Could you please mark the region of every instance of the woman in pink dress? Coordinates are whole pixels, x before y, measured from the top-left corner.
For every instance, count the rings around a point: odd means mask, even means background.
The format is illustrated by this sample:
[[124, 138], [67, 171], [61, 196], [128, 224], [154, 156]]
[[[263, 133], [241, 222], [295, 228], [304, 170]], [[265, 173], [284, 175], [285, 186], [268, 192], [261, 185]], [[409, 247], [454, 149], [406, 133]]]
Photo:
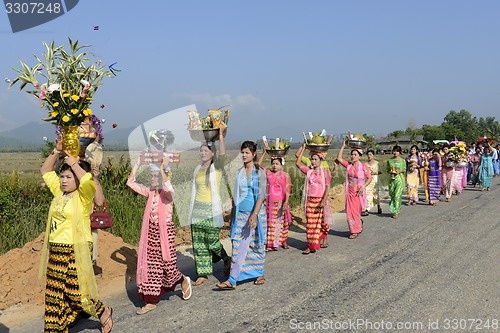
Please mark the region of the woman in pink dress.
[[372, 178], [370, 168], [365, 164], [361, 163], [360, 158], [363, 152], [359, 149], [351, 149], [351, 161], [349, 162], [342, 158], [343, 152], [347, 142], [347, 140], [345, 140], [337, 155], [337, 161], [345, 167], [346, 167], [346, 188], [345, 192], [346, 198], [346, 210], [347, 220], [350, 231], [349, 239], [356, 239], [363, 229], [362, 226], [361, 214], [365, 200], [366, 192], [366, 186], [371, 183]]
[[136, 314], [141, 315], [155, 309], [162, 295], [170, 291], [174, 291], [177, 285], [181, 284], [183, 300], [188, 300], [192, 294], [191, 281], [189, 277], [183, 275], [177, 267], [177, 262], [174, 225], [172, 219], [173, 197], [174, 190], [165, 171], [168, 161], [168, 157], [163, 160], [160, 168], [154, 164], [150, 164], [151, 182], [151, 187], [136, 182], [136, 174], [140, 166], [140, 159], [138, 159], [128, 179], [127, 184], [135, 192], [148, 198], [143, 218], [141, 235], [139, 243], [136, 280], [140, 299], [145, 302], [144, 306], [137, 310]]
[[291, 215], [289, 205], [289, 199], [292, 185], [290, 175], [283, 171], [284, 158], [276, 157], [271, 157], [271, 169], [264, 168], [262, 163], [265, 154], [262, 154], [258, 163], [261, 168], [265, 170], [267, 178], [266, 211], [267, 215], [267, 243], [266, 252], [271, 251], [276, 251], [280, 247], [287, 249], [289, 248], [287, 242], [289, 224], [291, 223]]
[[[325, 169], [320, 165], [324, 159], [324, 154], [319, 152], [311, 152], [311, 168], [302, 163], [302, 157], [304, 149], [300, 149], [297, 159], [296, 165], [302, 173], [306, 174], [305, 186], [306, 188], [306, 201], [304, 210], [306, 219], [306, 232], [308, 248], [302, 252], [305, 255], [316, 252], [320, 247], [324, 248], [328, 247], [328, 233], [333, 222], [329, 197], [330, 182], [332, 176], [329, 169]], [[333, 176], [336, 172], [336, 167], [334, 168]]]

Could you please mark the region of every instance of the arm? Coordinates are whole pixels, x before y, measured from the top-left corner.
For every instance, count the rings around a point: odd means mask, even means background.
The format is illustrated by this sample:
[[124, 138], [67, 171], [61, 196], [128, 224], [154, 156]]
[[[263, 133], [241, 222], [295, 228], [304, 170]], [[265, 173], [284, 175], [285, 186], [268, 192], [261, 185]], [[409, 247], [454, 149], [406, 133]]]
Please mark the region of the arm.
[[320, 206], [324, 208], [328, 199], [330, 189], [331, 177], [330, 171], [327, 169], [324, 171], [325, 175], [325, 188], [323, 193], [322, 200]]
[[346, 145], [347, 140], [344, 140], [344, 141], [337, 155], [337, 159], [336, 159], [338, 163], [344, 164], [344, 161], [342, 157], [344, 149]]
[[147, 197], [149, 194], [149, 189], [143, 185], [136, 182], [135, 177], [136, 177], [136, 173], [139, 168], [140, 164], [140, 156], [139, 156], [131, 172], [127, 181], [127, 186], [128, 186], [137, 193]]
[[102, 187], [99, 181], [99, 177], [98, 177], [100, 173], [99, 168], [97, 165], [93, 165], [91, 170], [92, 178], [95, 184], [96, 188], [95, 196], [94, 197], [94, 201], [97, 206], [101, 206], [105, 203], [105, 198], [103, 192]]
[[259, 172], [259, 177], [258, 192], [256, 203], [249, 219], [250, 224], [252, 228], [255, 228], [257, 224], [257, 218], [265, 198], [267, 189], [267, 178], [264, 172]]
[[296, 165], [300, 170], [302, 166], [304, 166], [303, 162], [302, 164], [302, 159], [305, 148], [305, 142], [299, 149], [296, 154], [297, 159], [296, 161]]
[[225, 155], [226, 153], [225, 137], [227, 130], [227, 124], [226, 126], [223, 122], [219, 127], [220, 130], [219, 135], [219, 140], [220, 144], [219, 145], [219, 149], [220, 155]]
[[305, 149], [305, 142], [304, 144], [300, 146], [298, 151], [295, 153], [295, 157], [298, 158], [300, 154], [300, 156], [302, 156]]
[[257, 164], [258, 162], [258, 164], [262, 169], [264, 157], [265, 156], [267, 152], [265, 148], [263, 151], [263, 152], [259, 158]]
[[166, 191], [167, 197], [168, 200], [173, 201], [173, 195], [174, 191], [170, 181], [171, 174], [170, 173], [171, 171], [167, 174], [166, 170], [169, 164], [169, 158], [166, 153], [165, 155], [164, 153], [164, 158], [162, 159], [162, 163], [160, 168], [160, 172], [163, 180], [164, 180], [163, 185], [163, 190]]
[[336, 174], [338, 170], [338, 164], [335, 160], [334, 163], [333, 161], [334, 165], [333, 169], [331, 173], [331, 175], [333, 178]]
[[286, 174], [285, 172], [286, 181], [285, 198], [283, 205], [283, 210], [285, 210], [289, 209], [289, 198], [291, 193], [292, 185], [291, 179], [287, 172]]

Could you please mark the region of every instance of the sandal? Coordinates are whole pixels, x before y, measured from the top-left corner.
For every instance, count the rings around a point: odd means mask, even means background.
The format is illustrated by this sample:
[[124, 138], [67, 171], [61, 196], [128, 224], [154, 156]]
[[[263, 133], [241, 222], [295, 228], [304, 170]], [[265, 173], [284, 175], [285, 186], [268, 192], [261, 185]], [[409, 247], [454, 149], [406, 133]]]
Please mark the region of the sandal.
[[233, 290], [237, 287], [235, 286], [234, 286], [228, 281], [224, 281], [226, 282], [218, 283], [217, 282], [216, 287], [222, 290]]
[[194, 286], [199, 286], [203, 284], [208, 283], [208, 277], [204, 276], [200, 276], [196, 281], [191, 284]]
[[284, 243], [280, 246], [284, 249], [289, 249], [289, 245], [286, 243]]
[[382, 209], [380, 208], [378, 208], [378, 214], [382, 214]]
[[255, 285], [263, 285], [265, 282], [265, 277], [263, 276], [259, 276], [254, 282]]
[[307, 255], [311, 253], [315, 253], [316, 251], [317, 250], [312, 250], [308, 248], [309, 249], [304, 250], [302, 253], [303, 255]]
[[[188, 300], [191, 298], [192, 294], [192, 285], [191, 280], [189, 276], [185, 276], [184, 278], [185, 280], [187, 279], [188, 286], [186, 291], [185, 292], [183, 288], [182, 291], [182, 299], [187, 301]], [[182, 284], [181, 283], [181, 287], [182, 289]]]
[[398, 218], [398, 214], [394, 214], [392, 217], [393, 219], [397, 219]]
[[109, 315], [107, 317], [104, 321], [103, 323], [101, 320], [102, 329], [102, 333], [110, 333], [113, 327], [113, 319], [112, 321], [113, 308], [107, 306], [101, 316], [102, 317], [106, 311], [107, 310], [109, 311]]
[[368, 211], [363, 211], [361, 214], [361, 216], [369, 216], [369, 215]]
[[138, 315], [142, 315], [147, 313], [155, 309], [156, 307], [156, 305], [151, 303], [147, 303], [147, 304], [137, 310], [136, 313]]
[[351, 239], [356, 239], [358, 237], [359, 233], [351, 233], [348, 238]]

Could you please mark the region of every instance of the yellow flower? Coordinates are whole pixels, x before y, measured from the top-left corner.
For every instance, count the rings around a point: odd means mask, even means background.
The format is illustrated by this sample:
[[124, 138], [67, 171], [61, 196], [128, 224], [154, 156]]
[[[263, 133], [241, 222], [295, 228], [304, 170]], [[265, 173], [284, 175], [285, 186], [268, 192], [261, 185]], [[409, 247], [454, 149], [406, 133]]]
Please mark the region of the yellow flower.
[[64, 122], [68, 122], [70, 119], [66, 114], [64, 117], [63, 115], [62, 121]]
[[77, 113], [78, 115], [79, 110], [77, 109], [71, 109], [71, 113], [76, 115]]
[[59, 102], [56, 102], [52, 105], [55, 107], [59, 106]]
[[68, 97], [71, 95], [69, 93], [65, 93], [64, 92], [63, 97]]
[[61, 90], [62, 93], [66, 93], [67, 91], [64, 89]]
[[77, 95], [72, 95], [71, 98], [72, 99], [75, 101], [78, 101], [80, 97]]
[[88, 100], [92, 101], [94, 99], [90, 97], [87, 97], [86, 100]]
[[88, 108], [83, 111], [84, 115], [88, 117], [88, 116], [92, 115], [92, 110]]
[[57, 111], [52, 111], [51, 113], [50, 111], [50, 116], [54, 118], [59, 114]]

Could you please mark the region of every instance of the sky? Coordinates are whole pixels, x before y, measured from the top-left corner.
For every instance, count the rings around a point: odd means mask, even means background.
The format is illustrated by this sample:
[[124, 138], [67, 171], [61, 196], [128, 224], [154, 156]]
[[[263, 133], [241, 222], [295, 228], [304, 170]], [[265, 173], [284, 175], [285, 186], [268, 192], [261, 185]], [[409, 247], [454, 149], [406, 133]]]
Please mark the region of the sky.
[[105, 109], [93, 108], [96, 116], [106, 119], [105, 132], [115, 123], [121, 128], [133, 128], [171, 110], [194, 104], [203, 117], [208, 109], [228, 105], [231, 110], [228, 133], [254, 140], [264, 135], [273, 137], [272, 128], [288, 128], [291, 136], [301, 137], [303, 131], [325, 131], [335, 134], [350, 132], [385, 135], [395, 130], [440, 124], [448, 111], [466, 109], [475, 117], [500, 116], [500, 19], [500, 2], [495, 0], [468, 1], [456, 0], [342, 0], [255, 0], [173, 1], [81, 0], [74, 9], [54, 20], [22, 32], [12, 33], [6, 13], [0, 14], [0, 76], [0, 133], [46, 116], [38, 100], [15, 87], [10, 88], [3, 78], [14, 79], [20, 59], [28, 63], [43, 51], [42, 42], [66, 44], [68, 37], [93, 46], [89, 49], [105, 64], [118, 63], [114, 66], [122, 71], [115, 77], [104, 81], [95, 97], [97, 103], [105, 104]]

